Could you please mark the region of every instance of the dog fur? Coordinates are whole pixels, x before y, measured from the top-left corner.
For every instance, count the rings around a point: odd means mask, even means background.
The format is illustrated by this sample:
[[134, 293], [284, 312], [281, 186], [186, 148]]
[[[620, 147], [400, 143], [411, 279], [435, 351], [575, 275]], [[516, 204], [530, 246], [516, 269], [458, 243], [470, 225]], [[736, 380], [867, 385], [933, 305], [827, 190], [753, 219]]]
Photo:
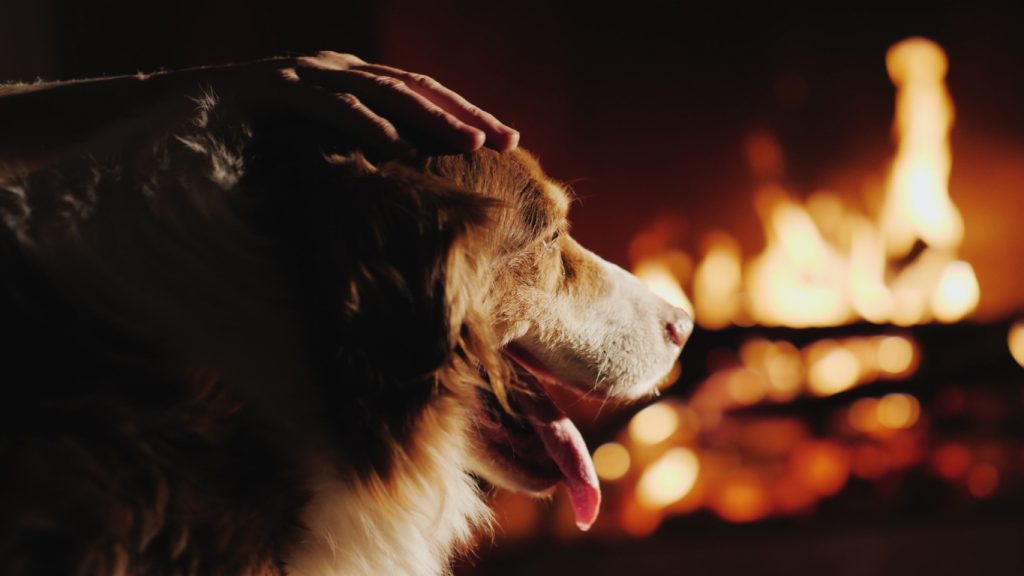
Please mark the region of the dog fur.
[[103, 157], [82, 158], [0, 185], [4, 401], [0, 410], [0, 571], [5, 574], [441, 574], [491, 521], [479, 481], [530, 491], [535, 489], [492, 455], [482, 439], [481, 415], [497, 411], [514, 420], [515, 371], [500, 350], [519, 345], [580, 391], [618, 400], [646, 396], [674, 359], [681, 343], [664, 333], [680, 317], [623, 271], [598, 259], [570, 239], [565, 221], [570, 197], [524, 152], [437, 156], [410, 163], [371, 162], [337, 135], [292, 117], [241, 118], [211, 100], [203, 102], [193, 123]]

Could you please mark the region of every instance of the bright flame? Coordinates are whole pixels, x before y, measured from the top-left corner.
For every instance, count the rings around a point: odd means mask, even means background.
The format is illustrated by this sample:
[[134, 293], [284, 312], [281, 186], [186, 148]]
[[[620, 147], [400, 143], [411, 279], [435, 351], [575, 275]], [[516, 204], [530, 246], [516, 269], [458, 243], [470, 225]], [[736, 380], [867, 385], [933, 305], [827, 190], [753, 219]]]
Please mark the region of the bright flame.
[[601, 446], [594, 452], [592, 457], [595, 469], [599, 477], [608, 481], [613, 481], [618, 480], [627, 474], [631, 465], [631, 458], [627, 449], [620, 444], [614, 442], [610, 442]]
[[971, 312], [977, 307], [980, 297], [980, 288], [973, 269], [969, 263], [962, 261], [956, 261], [950, 263], [943, 272], [931, 301], [932, 312], [936, 319], [942, 322], [954, 322], [960, 320]]
[[662, 508], [682, 499], [690, 492], [697, 480], [700, 468], [699, 460], [694, 452], [687, 448], [677, 447], [669, 450], [646, 469], [637, 485], [637, 498], [642, 505], [653, 509]]
[[1024, 368], [1024, 321], [1017, 321], [1010, 329], [1008, 336], [1008, 343], [1010, 351], [1014, 359]]
[[885, 283], [886, 265], [885, 251], [882, 240], [873, 226], [868, 221], [857, 221], [853, 228], [850, 252], [849, 273], [849, 290], [851, 305], [860, 316], [871, 322], [884, 323], [892, 316], [895, 302], [892, 292]]
[[962, 218], [948, 196], [948, 181], [951, 164], [949, 134], [954, 115], [952, 101], [944, 83], [948, 60], [940, 46], [927, 39], [912, 38], [891, 46], [886, 59], [890, 77], [897, 88], [896, 117], [895, 126], [899, 141], [897, 155], [893, 165], [882, 222], [890, 254], [901, 256], [908, 253], [918, 238], [935, 248], [956, 249], [964, 235]]
[[736, 241], [720, 232], [709, 238], [704, 256], [697, 267], [693, 284], [698, 320], [706, 327], [717, 328], [749, 322], [796, 327], [837, 326], [860, 318], [873, 323], [906, 326], [933, 321], [956, 322], [976, 309], [980, 291], [971, 265], [956, 258], [964, 234], [962, 217], [949, 196], [948, 184], [952, 162], [949, 136], [954, 116], [952, 101], [945, 84], [947, 60], [943, 50], [931, 40], [912, 38], [892, 46], [887, 55], [887, 68], [897, 91], [894, 131], [898, 146], [877, 218], [871, 218], [831, 191], [817, 191], [801, 202], [777, 185], [783, 177], [785, 164], [778, 141], [768, 135], [757, 135], [746, 142], [751, 168], [764, 184], [754, 200], [767, 234], [764, 250], [744, 265]]
[[771, 190], [764, 195], [776, 197], [763, 200], [768, 204], [769, 218], [768, 243], [764, 252], [749, 265], [748, 287], [751, 297], [751, 311], [755, 318], [766, 324], [779, 324], [797, 327], [838, 325], [848, 320], [851, 313], [845, 290], [846, 267], [838, 252], [825, 242], [807, 211], [800, 205], [788, 199], [779, 199], [779, 191]]
[[696, 317], [700, 324], [711, 329], [724, 328], [737, 317], [740, 307], [740, 296], [742, 279], [740, 250], [738, 245], [733, 238], [723, 233], [709, 235], [707, 249], [703, 259], [695, 270], [693, 290], [696, 303]]
[[679, 428], [679, 418], [675, 408], [665, 403], [657, 403], [646, 408], [635, 415], [629, 425], [629, 434], [631, 439], [638, 444], [651, 445], [657, 444], [669, 438]]
[[684, 309], [692, 318], [694, 315], [694, 307], [685, 294], [678, 280], [666, 264], [655, 259], [647, 259], [638, 263], [634, 270], [634, 274], [655, 294], [674, 306]]

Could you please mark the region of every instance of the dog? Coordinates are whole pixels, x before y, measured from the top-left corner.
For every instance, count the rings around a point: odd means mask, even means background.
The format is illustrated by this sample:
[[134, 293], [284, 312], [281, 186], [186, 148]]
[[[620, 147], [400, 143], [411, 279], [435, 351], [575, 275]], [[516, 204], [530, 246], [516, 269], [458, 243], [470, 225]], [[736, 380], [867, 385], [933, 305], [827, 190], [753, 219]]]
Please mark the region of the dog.
[[675, 360], [694, 325], [686, 313], [660, 300], [630, 274], [587, 251], [568, 234], [571, 194], [524, 151], [425, 156], [409, 162], [374, 160], [326, 129], [292, 117], [243, 118], [210, 97], [190, 124], [136, 142], [115, 154], [81, 158], [0, 185], [4, 402], [0, 411], [0, 572], [19, 574], [442, 574], [491, 522], [483, 485], [540, 494], [564, 485], [582, 530], [593, 524], [601, 501], [597, 478], [581, 434], [546, 392], [554, 388], [602, 400], [625, 401], [650, 397]]

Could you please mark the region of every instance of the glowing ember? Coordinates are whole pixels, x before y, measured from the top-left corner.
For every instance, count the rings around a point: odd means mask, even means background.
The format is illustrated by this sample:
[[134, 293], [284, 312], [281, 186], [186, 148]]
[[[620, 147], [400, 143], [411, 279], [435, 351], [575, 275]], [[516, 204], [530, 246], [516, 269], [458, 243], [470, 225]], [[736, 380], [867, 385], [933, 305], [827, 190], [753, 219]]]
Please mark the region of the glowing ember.
[[628, 450], [619, 443], [610, 442], [601, 446], [594, 452], [592, 457], [597, 474], [602, 480], [611, 481], [619, 480], [628, 473], [631, 465], [631, 458]]
[[637, 486], [637, 499], [644, 506], [654, 509], [662, 508], [680, 500], [688, 494], [696, 482], [700, 468], [700, 464], [696, 454], [687, 448], [677, 447], [669, 450], [660, 458], [648, 467], [643, 474]]
[[880, 478], [890, 471], [890, 458], [884, 449], [872, 444], [865, 444], [857, 448], [854, 457], [852, 469], [854, 474], [865, 479], [876, 479]]
[[794, 453], [792, 459], [792, 465], [800, 481], [808, 488], [821, 495], [831, 495], [839, 492], [847, 482], [851, 468], [850, 456], [846, 449], [840, 445], [830, 441], [815, 441], [806, 444], [798, 448]]
[[916, 352], [913, 342], [904, 336], [886, 336], [878, 340], [877, 347], [877, 365], [883, 371], [892, 375], [904, 375], [912, 369], [916, 360]]
[[851, 426], [858, 431], [870, 434], [878, 432], [881, 428], [881, 424], [878, 419], [878, 400], [874, 398], [862, 398], [853, 403], [849, 410], [849, 421]]
[[730, 398], [736, 405], [752, 405], [761, 401], [765, 396], [767, 392], [767, 383], [764, 378], [750, 371], [744, 370], [735, 370], [730, 373], [726, 381], [726, 387]]
[[631, 439], [638, 444], [655, 445], [667, 439], [679, 428], [679, 418], [674, 408], [666, 403], [657, 403], [646, 408], [635, 415], [629, 424], [629, 434]]
[[760, 478], [753, 474], [739, 474], [726, 479], [712, 502], [712, 507], [716, 514], [727, 521], [739, 523], [756, 521], [765, 517], [771, 512], [771, 501]]
[[989, 464], [979, 464], [973, 468], [968, 476], [967, 481], [968, 490], [973, 497], [980, 499], [984, 499], [993, 495], [998, 488], [1000, 479], [998, 470], [993, 466]]
[[1017, 321], [1011, 328], [1008, 335], [1008, 343], [1010, 351], [1015, 360], [1024, 368], [1024, 321]]
[[945, 444], [936, 449], [932, 456], [932, 466], [937, 474], [943, 478], [953, 481], [964, 478], [969, 472], [973, 462], [973, 457], [970, 451], [965, 447], [959, 444]]
[[649, 509], [642, 506], [633, 500], [628, 500], [623, 508], [621, 516], [621, 524], [624, 531], [628, 534], [636, 538], [643, 538], [655, 532], [660, 524], [662, 517], [659, 511]]
[[833, 341], [823, 341], [814, 346], [809, 353], [808, 385], [812, 393], [821, 396], [826, 396], [836, 394], [849, 389], [856, 384], [860, 375], [860, 366], [856, 356], [844, 347]]
[[918, 419], [920, 412], [920, 405], [916, 398], [907, 394], [888, 394], [879, 400], [877, 404], [877, 421], [883, 426], [890, 429], [910, 428]]

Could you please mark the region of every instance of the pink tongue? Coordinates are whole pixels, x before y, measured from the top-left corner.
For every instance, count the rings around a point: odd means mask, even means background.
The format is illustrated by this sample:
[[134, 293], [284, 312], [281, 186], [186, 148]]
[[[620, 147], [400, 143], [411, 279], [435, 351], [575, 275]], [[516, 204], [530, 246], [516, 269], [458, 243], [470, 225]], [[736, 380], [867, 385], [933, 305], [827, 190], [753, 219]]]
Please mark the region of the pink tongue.
[[564, 477], [563, 481], [575, 512], [577, 526], [584, 531], [589, 530], [598, 515], [601, 499], [601, 493], [593, 462], [581, 434], [574, 424], [551, 400], [532, 376], [522, 375], [521, 381], [528, 383], [537, 390], [534, 395], [518, 394], [517, 399], [522, 407], [528, 420], [542, 441], [548, 454], [559, 468]]

